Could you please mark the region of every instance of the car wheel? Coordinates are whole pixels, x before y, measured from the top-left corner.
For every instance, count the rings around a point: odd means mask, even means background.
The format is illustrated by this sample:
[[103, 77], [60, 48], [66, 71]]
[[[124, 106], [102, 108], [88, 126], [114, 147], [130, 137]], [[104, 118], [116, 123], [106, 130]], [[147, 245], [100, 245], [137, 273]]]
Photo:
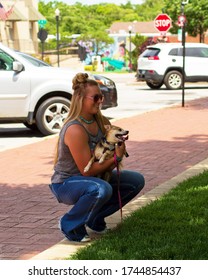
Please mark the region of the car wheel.
[[147, 80], [146, 83], [151, 89], [157, 89], [161, 88], [162, 84], [163, 86], [163, 82], [161, 83], [153, 82], [149, 82]]
[[171, 71], [167, 73], [165, 77], [164, 82], [167, 88], [168, 89], [172, 90], [173, 89], [180, 89], [182, 85], [182, 74], [178, 71]]
[[69, 111], [70, 104], [70, 100], [67, 99], [62, 97], [52, 97], [52, 98], [45, 100], [39, 107], [36, 114], [36, 123], [38, 128], [42, 134], [47, 135], [55, 134], [59, 132], [63, 124], [63, 123], [67, 116]]

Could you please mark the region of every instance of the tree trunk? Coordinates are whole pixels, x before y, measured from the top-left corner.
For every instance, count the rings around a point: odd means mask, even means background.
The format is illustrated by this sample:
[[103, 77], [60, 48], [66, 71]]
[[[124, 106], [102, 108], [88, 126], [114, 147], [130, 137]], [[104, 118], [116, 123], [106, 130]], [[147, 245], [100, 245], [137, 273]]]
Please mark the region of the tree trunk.
[[200, 35], [199, 33], [200, 39], [200, 43], [204, 43], [204, 38], [205, 38], [204, 34], [203, 29], [204, 28], [200, 27]]

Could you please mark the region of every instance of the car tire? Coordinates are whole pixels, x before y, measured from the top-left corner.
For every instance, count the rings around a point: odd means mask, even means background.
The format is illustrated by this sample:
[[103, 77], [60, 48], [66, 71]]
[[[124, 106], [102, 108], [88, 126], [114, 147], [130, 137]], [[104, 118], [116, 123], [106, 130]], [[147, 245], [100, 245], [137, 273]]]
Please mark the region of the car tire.
[[176, 89], [180, 89], [182, 85], [182, 76], [181, 72], [174, 70], [169, 72], [168, 72], [165, 77], [164, 80], [165, 85], [167, 89], [173, 90]]
[[59, 133], [64, 121], [66, 118], [68, 114], [70, 105], [70, 100], [67, 99], [63, 97], [53, 97], [44, 101], [39, 107], [37, 111], [35, 119], [36, 119], [36, 123], [38, 128], [43, 135], [49, 135]]
[[39, 131], [39, 130], [36, 124], [35, 123], [31, 124], [30, 124], [26, 122], [23, 123], [25, 126], [26, 127], [34, 131]]
[[152, 89], [160, 89], [163, 84], [163, 82], [159, 83], [155, 82], [150, 82], [146, 81], [147, 86], [148, 86]]

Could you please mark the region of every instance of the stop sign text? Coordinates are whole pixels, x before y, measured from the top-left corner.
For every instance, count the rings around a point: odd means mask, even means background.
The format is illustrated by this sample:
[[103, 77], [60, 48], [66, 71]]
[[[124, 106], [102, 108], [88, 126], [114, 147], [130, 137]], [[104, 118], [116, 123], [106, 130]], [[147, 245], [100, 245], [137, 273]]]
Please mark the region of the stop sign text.
[[166, 14], [159, 14], [155, 19], [154, 24], [156, 28], [159, 32], [167, 32], [171, 27], [171, 18]]

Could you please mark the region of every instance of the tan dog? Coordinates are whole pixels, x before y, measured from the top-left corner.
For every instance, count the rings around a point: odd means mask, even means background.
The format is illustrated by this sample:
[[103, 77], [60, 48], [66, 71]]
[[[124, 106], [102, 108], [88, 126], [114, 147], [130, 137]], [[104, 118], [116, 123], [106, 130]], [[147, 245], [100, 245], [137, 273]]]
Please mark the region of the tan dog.
[[[128, 139], [128, 133], [130, 132], [119, 127], [112, 125], [107, 125], [105, 126], [107, 133], [106, 131], [106, 136], [101, 139], [101, 140], [96, 146], [92, 157], [85, 168], [84, 167], [84, 172], [87, 172], [91, 167], [93, 163], [97, 160], [101, 163], [105, 160], [110, 158], [114, 156], [115, 149], [115, 145], [118, 144], [118, 145]], [[107, 181], [110, 179], [110, 174], [111, 173], [107, 172], [101, 177]], [[122, 164], [122, 160], [121, 162], [118, 162], [118, 168], [121, 168]], [[125, 150], [125, 153], [124, 153], [127, 158], [128, 154]]]

